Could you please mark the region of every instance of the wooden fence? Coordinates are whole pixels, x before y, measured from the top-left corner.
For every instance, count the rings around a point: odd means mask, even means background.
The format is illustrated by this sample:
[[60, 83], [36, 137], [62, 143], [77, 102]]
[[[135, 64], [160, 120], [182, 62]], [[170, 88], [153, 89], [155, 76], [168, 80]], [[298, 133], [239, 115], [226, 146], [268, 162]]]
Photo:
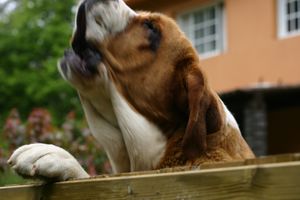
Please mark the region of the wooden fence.
[[289, 199], [300, 199], [300, 154], [284, 155], [267, 157], [239, 162], [235, 162], [222, 164], [204, 165], [198, 168], [192, 169], [177, 168], [175, 169], [166, 169], [155, 171], [139, 173], [124, 174], [113, 176], [103, 176], [90, 179], [80, 180], [44, 185], [31, 185], [4, 187], [0, 189], [0, 200], [84, 200], [99, 199], [103, 200], [108, 199], [155, 199], [174, 200], [197, 199], [236, 199], [240, 200], [245, 199], [276, 199], [280, 200]]

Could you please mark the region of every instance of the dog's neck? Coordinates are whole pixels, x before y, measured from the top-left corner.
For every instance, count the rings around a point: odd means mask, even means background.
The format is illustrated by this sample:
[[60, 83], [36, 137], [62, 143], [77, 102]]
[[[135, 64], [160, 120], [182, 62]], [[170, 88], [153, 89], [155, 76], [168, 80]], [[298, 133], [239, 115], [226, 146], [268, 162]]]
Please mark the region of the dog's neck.
[[[116, 80], [112, 80], [113, 76], [108, 69], [108, 68], [101, 64], [98, 70], [102, 78], [97, 83], [97, 87], [93, 89], [88, 89], [80, 91], [82, 104], [84, 108], [91, 131], [95, 137], [108, 154], [112, 163], [115, 172], [121, 172], [127, 170], [118, 169], [120, 159], [112, 159], [119, 157], [115, 154], [119, 154], [118, 148], [123, 145], [118, 141], [124, 141], [126, 154], [129, 154], [130, 166], [130, 171], [150, 170], [155, 168], [163, 156], [165, 152], [166, 143], [167, 139], [161, 130], [153, 123], [152, 123], [137, 111], [126, 99], [119, 91], [116, 86]], [[107, 122], [115, 127], [108, 127], [103, 125]], [[107, 143], [107, 140], [112, 141], [112, 145]]]
[[164, 135], [159, 128], [133, 109], [117, 90], [112, 83], [110, 89], [111, 95], [111, 99], [114, 111], [115, 111], [120, 129], [123, 134], [124, 139], [128, 152], [131, 165], [131, 171], [149, 170], [155, 168], [162, 157], [164, 153], [166, 144], [166, 139]]

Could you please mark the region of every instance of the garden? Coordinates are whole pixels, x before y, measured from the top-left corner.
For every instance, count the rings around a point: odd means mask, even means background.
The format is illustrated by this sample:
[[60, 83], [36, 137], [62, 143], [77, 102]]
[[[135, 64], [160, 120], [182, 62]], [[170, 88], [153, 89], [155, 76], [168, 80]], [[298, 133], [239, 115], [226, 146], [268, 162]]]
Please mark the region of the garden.
[[72, 35], [73, 22], [77, 0], [67, 0], [63, 1], [57, 0], [48, 1], [40, 0], [1, 0], [0, 5], [0, 120], [0, 185], [24, 182], [22, 178], [16, 175], [8, 168], [6, 161], [14, 149], [21, 145], [38, 142], [55, 144], [64, 148], [72, 153], [81, 163], [89, 173], [93, 174], [110, 171], [110, 167], [104, 154], [100, 147], [95, 144], [85, 121], [78, 97], [75, 90], [64, 81], [60, 76], [57, 69], [57, 63], [64, 51], [69, 46], [68, 42]]

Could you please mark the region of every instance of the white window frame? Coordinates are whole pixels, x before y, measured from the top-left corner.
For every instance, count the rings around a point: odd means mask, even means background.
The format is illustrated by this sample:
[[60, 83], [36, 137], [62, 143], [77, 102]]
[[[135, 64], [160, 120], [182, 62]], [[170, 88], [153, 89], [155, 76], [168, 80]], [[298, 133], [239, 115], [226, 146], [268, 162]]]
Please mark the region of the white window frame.
[[217, 47], [216, 50], [203, 53], [199, 53], [202, 59], [205, 59], [217, 56], [225, 52], [227, 48], [227, 40], [226, 19], [226, 14], [225, 10], [224, 1], [222, 0], [216, 0], [212, 2], [214, 3], [206, 4], [204, 5], [194, 9], [188, 10], [178, 14], [177, 17], [177, 21], [180, 27], [183, 29], [182, 27], [186, 26], [188, 28], [184, 30], [186, 35], [195, 47], [196, 42], [194, 37], [195, 31], [194, 22], [192, 17], [189, 17], [188, 24], [184, 24], [182, 17], [186, 15], [192, 15], [197, 12], [216, 6], [222, 6], [220, 12], [216, 12], [216, 20], [220, 19], [221, 17], [220, 24], [216, 26], [216, 33], [219, 38], [219, 42], [215, 43]]
[[[277, 0], [277, 12], [278, 34], [278, 38], [282, 39], [292, 37], [299, 36], [300, 34], [300, 28], [298, 28], [298, 30], [290, 32], [288, 31], [287, 16], [288, 18], [286, 11], [286, 5], [288, 1], [289, 0]], [[299, 10], [297, 15], [300, 20], [300, 12]]]

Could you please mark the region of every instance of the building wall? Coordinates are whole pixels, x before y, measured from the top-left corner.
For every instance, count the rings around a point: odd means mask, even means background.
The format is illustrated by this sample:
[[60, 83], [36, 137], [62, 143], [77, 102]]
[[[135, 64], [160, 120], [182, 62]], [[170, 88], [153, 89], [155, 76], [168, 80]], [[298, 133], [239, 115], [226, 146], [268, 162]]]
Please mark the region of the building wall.
[[[239, 88], [249, 87], [261, 82], [268, 82], [276, 85], [277, 84], [291, 85], [300, 83], [300, 36], [283, 39], [279, 39], [277, 35], [277, 0], [224, 0], [225, 8], [227, 43], [227, 48], [221, 55], [201, 60], [203, 66], [213, 87], [219, 92], [224, 92]], [[190, 0], [180, 1], [176, 0], [172, 1], [158, 1], [152, 0], [144, 1], [132, 0], [128, 3], [134, 8], [162, 12], [176, 18], [177, 14], [186, 11], [209, 4], [212, 0]]]

